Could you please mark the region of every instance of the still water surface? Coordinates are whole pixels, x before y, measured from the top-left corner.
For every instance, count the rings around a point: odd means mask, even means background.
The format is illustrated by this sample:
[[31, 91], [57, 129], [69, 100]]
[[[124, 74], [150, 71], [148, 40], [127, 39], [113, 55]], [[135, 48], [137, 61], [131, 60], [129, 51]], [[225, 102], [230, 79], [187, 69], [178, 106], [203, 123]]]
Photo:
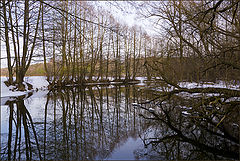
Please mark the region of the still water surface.
[[1, 159], [54, 159], [119, 159], [135, 159], [134, 150], [144, 145], [139, 138], [145, 127], [145, 122], [143, 118], [138, 117], [139, 110], [131, 106], [131, 102], [140, 101], [145, 98], [137, 92], [139, 87], [128, 86], [128, 87], [113, 86], [111, 87], [89, 87], [82, 89], [78, 88], [72, 89], [66, 89], [59, 91], [55, 91], [51, 93], [44, 92], [36, 93], [25, 100], [21, 99], [13, 101], [9, 101], [4, 105], [1, 106]]
[[[1, 159], [6, 160], [20, 159], [21, 160], [48, 160], [52, 159], [57, 160], [81, 160], [140, 159], [227, 159], [237, 159], [238, 156], [239, 140], [229, 137], [216, 136], [215, 133], [208, 133], [207, 130], [204, 131], [195, 124], [187, 119], [186, 114], [179, 108], [173, 109], [170, 102], [165, 108], [172, 108], [168, 114], [172, 119], [173, 123], [156, 121], [149, 119], [145, 119], [149, 112], [132, 106], [132, 102], [143, 102], [154, 97], [152, 93], [142, 92], [142, 86], [110, 86], [104, 87], [96, 86], [92, 87], [68, 89], [60, 90], [49, 93], [44, 91], [35, 93], [28, 98], [9, 101], [4, 105], [1, 105]], [[180, 134], [175, 131], [173, 125], [184, 131]], [[223, 146], [222, 150], [213, 150], [218, 146]], [[206, 153], [203, 148], [209, 148]], [[143, 114], [145, 118], [138, 116]], [[174, 107], [179, 106], [174, 103]], [[189, 128], [193, 134], [189, 133]], [[164, 138], [168, 138], [166, 142]]]

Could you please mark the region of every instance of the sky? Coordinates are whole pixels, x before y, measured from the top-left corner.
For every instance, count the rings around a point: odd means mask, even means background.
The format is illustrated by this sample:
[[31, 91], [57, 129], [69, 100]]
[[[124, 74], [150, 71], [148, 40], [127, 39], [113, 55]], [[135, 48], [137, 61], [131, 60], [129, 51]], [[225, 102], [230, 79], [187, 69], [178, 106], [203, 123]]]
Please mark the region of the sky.
[[4, 43], [0, 37], [0, 42], [1, 40], [0, 44], [0, 48], [1, 62], [0, 67], [2, 68], [7, 67], [7, 64], [6, 59], [1, 59], [5, 57], [6, 57], [5, 43], [5, 41]]
[[152, 27], [153, 27], [152, 23], [147, 19], [140, 16], [134, 4], [143, 3], [142, 1], [136, 1], [132, 2], [126, 1], [96, 1], [98, 2], [93, 2], [98, 6], [100, 6], [105, 9], [111, 12], [112, 15], [120, 22], [127, 24], [130, 27], [134, 26], [134, 25], [142, 27], [146, 32], [150, 35], [156, 34]]

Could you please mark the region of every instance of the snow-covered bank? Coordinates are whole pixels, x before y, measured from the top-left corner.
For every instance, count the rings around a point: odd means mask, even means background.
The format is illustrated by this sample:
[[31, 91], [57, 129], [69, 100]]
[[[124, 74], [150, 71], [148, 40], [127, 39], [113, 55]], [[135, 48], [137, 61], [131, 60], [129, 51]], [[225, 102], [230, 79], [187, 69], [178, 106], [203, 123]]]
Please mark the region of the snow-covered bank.
[[[177, 85], [182, 88], [193, 89], [197, 89], [197, 88], [201, 89], [208, 88], [214, 88], [218, 89], [218, 90], [222, 88], [223, 89], [236, 91], [240, 91], [240, 84], [239, 82], [229, 81], [230, 82], [224, 81], [219, 80], [215, 82], [198, 82], [200, 83], [194, 82], [179, 82]], [[202, 93], [196, 93], [180, 92], [180, 93], [176, 95], [181, 95], [185, 97], [202, 97], [203, 95], [206, 96], [219, 96], [220, 93], [216, 92], [216, 93], [211, 92], [207, 93], [206, 92]], [[163, 86], [159, 85], [154, 85], [149, 88], [151, 91], [164, 92], [169, 92], [174, 90], [178, 88], [175, 87], [170, 85]]]
[[182, 82], [178, 83], [179, 86], [185, 88], [191, 89], [192, 88], [210, 88], [208, 87], [215, 88], [224, 88], [236, 90], [240, 90], [240, 86], [239, 82], [238, 84], [233, 82], [217, 81], [216, 83], [210, 82], [199, 83], [193, 82]]
[[48, 83], [45, 76], [31, 76], [29, 77], [25, 77], [24, 81], [33, 85], [33, 89], [29, 91], [13, 91], [14, 86], [11, 86], [7, 87], [4, 82], [5, 81], [7, 81], [7, 77], [0, 77], [1, 81], [0, 80], [1, 84], [1, 93], [0, 97], [8, 97], [19, 96], [27, 94], [28, 92], [32, 92], [36, 90], [43, 89], [47, 89]]
[[[41, 90], [46, 90], [48, 85], [48, 83], [45, 76], [32, 76], [28, 77], [25, 77], [24, 81], [33, 85], [33, 89], [29, 91], [13, 91], [14, 86], [11, 86], [7, 87], [4, 82], [5, 81], [7, 80], [7, 77], [0, 77], [1, 81], [1, 93], [0, 97], [15, 97], [23, 95], [25, 95], [29, 92], [31, 92]], [[190, 89], [191, 88], [205, 88], [210, 87], [221, 88], [225, 88], [237, 90], [240, 90], [240, 84], [235, 82], [229, 82], [219, 81], [215, 83], [210, 82], [206, 83], [184, 82], [181, 82], [177, 84], [181, 87], [182, 87]], [[145, 77], [136, 77], [136, 80], [140, 82], [135, 85], [145, 86], [147, 78]], [[152, 88], [153, 90], [160, 91], [164, 90], [165, 91], [170, 91], [174, 89], [174, 87], [156, 87]], [[112, 82], [108, 84], [111, 85], [113, 85], [119, 82]], [[109, 80], [113, 80], [113, 78], [109, 76]], [[88, 84], [91, 85], [91, 83]]]

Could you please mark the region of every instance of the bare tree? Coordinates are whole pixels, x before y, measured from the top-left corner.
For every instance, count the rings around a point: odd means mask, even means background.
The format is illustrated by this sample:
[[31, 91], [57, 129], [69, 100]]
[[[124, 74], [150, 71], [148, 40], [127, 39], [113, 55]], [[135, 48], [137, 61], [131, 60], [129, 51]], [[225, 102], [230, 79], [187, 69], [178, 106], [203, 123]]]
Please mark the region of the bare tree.
[[[23, 6], [24, 12], [22, 12], [16, 1], [9, 1], [7, 2], [4, 0], [3, 3], [4, 22], [6, 45], [7, 58], [8, 62], [9, 82], [11, 84], [13, 84], [13, 64], [11, 62], [12, 55], [11, 54], [12, 51], [10, 43], [10, 35], [8, 35], [9, 31], [11, 33], [12, 43], [14, 48], [13, 53], [14, 51], [14, 58], [15, 66], [16, 82], [18, 90], [25, 90], [25, 86], [23, 85], [24, 77], [31, 63], [35, 48], [36, 44], [40, 18], [41, 9], [41, 5], [37, 8], [38, 2], [34, 2], [26, 0], [22, 3], [20, 2]], [[22, 48], [22, 53], [20, 50], [21, 46], [20, 41], [21, 37], [23, 39]], [[13, 9], [15, 12], [15, 17], [12, 16]], [[7, 7], [5, 4], [8, 4], [8, 9]], [[21, 22], [23, 24], [18, 24]], [[21, 19], [23, 16], [23, 20]]]

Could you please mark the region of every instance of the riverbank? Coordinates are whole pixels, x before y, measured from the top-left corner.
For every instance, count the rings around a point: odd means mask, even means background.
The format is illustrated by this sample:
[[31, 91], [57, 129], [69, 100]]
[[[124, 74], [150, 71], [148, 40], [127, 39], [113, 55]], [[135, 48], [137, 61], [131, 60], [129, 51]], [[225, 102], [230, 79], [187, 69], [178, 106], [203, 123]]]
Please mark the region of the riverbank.
[[30, 77], [25, 77], [24, 80], [25, 82], [23, 83], [30, 83], [33, 87], [33, 89], [24, 91], [15, 91], [14, 88], [16, 87], [12, 86], [7, 87], [5, 83], [3, 82], [7, 81], [7, 77], [0, 77], [1, 81], [1, 93], [0, 97], [8, 97], [13, 96], [11, 97], [17, 96], [26, 95], [27, 93], [36, 91], [41, 90], [46, 90], [48, 85], [48, 83], [45, 76], [28, 76]]

